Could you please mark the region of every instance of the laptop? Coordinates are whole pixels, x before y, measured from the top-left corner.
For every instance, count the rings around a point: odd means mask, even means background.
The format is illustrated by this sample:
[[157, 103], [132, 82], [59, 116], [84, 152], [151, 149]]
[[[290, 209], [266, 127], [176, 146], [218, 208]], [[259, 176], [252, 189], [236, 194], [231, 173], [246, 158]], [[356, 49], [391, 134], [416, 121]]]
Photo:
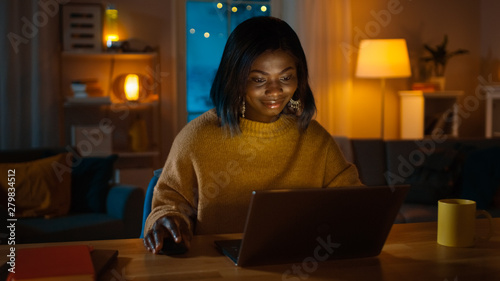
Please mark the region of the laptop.
[[218, 249], [238, 266], [251, 266], [301, 262], [307, 259], [313, 259], [318, 262], [333, 259], [373, 257], [379, 255], [394, 222], [401, 205], [409, 188], [408, 184], [395, 186], [367, 186], [324, 188], [269, 190], [253, 191], [242, 239], [234, 240], [218, 240], [214, 242]]

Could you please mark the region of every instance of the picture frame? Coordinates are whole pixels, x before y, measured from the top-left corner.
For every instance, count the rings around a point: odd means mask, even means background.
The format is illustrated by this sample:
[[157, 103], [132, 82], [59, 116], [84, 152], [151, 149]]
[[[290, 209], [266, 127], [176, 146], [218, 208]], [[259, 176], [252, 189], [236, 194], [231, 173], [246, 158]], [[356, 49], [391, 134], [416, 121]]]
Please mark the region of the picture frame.
[[62, 6], [61, 27], [63, 46], [63, 51], [88, 53], [91, 52], [102, 52], [103, 48], [102, 33], [103, 26], [102, 19], [103, 9], [100, 4], [83, 4], [69, 3]]

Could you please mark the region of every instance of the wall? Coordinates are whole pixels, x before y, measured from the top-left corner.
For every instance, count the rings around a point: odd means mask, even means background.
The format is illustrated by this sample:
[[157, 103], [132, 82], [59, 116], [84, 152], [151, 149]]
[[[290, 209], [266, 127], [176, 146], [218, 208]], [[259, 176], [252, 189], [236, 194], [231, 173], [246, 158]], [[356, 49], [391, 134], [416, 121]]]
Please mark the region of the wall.
[[[409, 0], [352, 0], [352, 27], [353, 45], [358, 46], [360, 38], [403, 38], [407, 40], [413, 76], [408, 79], [388, 79], [386, 89], [386, 127], [385, 134], [387, 139], [399, 138], [399, 99], [396, 91], [410, 89], [412, 81], [420, 81], [422, 77], [419, 59], [424, 53], [423, 44], [437, 45], [441, 43], [445, 34], [449, 37], [449, 51], [461, 48], [469, 50], [469, 54], [456, 57], [449, 61], [445, 75], [447, 90], [464, 90], [465, 94], [459, 102], [466, 112], [462, 113], [460, 135], [465, 137], [474, 136], [484, 136], [484, 101], [472, 98], [479, 83], [481, 56], [481, 1], [471, 0], [462, 1], [444, 0], [440, 1], [426, 0], [413, 1]], [[354, 78], [353, 83], [352, 112], [352, 137], [359, 138], [380, 137], [380, 91], [380, 80]], [[488, 6], [493, 5], [494, 0], [490, 0], [483, 4], [483, 10], [488, 10]], [[390, 14], [390, 10], [398, 12]]]
[[481, 74], [487, 81], [498, 82], [500, 81], [500, 33], [498, 29], [500, 25], [500, 18], [498, 15], [500, 12], [500, 1], [496, 0], [482, 0], [481, 15], [481, 54]]

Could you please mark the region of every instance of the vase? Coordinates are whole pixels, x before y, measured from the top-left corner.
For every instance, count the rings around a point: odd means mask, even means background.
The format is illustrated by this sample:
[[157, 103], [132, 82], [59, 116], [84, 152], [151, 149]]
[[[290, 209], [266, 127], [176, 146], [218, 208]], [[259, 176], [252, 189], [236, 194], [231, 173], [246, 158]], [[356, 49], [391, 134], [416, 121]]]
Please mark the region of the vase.
[[149, 144], [147, 130], [147, 126], [145, 121], [143, 118], [137, 117], [138, 118], [131, 123], [129, 130], [130, 142], [132, 151], [137, 152], [142, 152], [147, 151]]
[[432, 76], [429, 78], [429, 82], [432, 83], [434, 83], [438, 85], [438, 89], [436, 90], [442, 91], [446, 90], [445, 89], [446, 80], [444, 76]]

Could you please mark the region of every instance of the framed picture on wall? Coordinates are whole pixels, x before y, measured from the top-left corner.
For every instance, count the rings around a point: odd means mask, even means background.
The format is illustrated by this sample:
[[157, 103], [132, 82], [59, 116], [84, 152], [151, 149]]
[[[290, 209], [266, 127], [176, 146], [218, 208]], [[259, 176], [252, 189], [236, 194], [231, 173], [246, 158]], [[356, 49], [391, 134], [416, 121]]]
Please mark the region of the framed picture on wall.
[[103, 48], [102, 33], [102, 15], [103, 7], [99, 4], [85, 4], [69, 3], [62, 6], [62, 21], [61, 19], [62, 32], [63, 50], [73, 52], [101, 52]]

